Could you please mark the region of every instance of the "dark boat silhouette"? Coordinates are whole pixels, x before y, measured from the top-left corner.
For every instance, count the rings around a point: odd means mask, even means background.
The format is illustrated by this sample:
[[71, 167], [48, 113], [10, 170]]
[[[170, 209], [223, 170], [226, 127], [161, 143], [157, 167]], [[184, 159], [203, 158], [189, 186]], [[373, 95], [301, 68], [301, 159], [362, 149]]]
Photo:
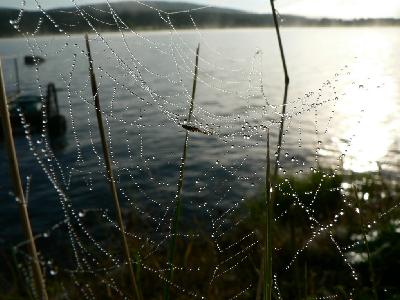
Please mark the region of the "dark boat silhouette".
[[26, 55], [24, 58], [24, 61], [26, 65], [35, 65], [35, 64], [44, 62], [46, 60], [43, 57], [30, 55]]
[[[50, 137], [56, 137], [64, 135], [66, 131], [66, 121], [64, 116], [60, 114], [58, 103], [57, 92], [54, 84], [49, 82], [47, 89], [47, 94], [43, 102], [41, 95], [30, 93], [20, 93], [15, 99], [9, 103], [9, 107], [10, 117], [14, 133], [18, 134], [19, 133], [24, 132], [21, 120], [21, 112], [27, 124], [29, 124], [31, 132], [38, 132], [45, 126]], [[45, 108], [43, 108], [43, 103], [45, 103]]]

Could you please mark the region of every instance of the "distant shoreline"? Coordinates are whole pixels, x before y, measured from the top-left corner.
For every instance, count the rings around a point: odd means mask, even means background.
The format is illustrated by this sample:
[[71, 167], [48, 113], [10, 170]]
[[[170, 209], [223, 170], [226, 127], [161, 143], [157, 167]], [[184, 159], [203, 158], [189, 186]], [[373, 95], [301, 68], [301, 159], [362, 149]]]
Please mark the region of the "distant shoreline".
[[[295, 28], [300, 29], [306, 29], [311, 28], [315, 29], [320, 28], [339, 28], [343, 29], [370, 28], [399, 28], [400, 24], [365, 24], [343, 25], [339, 24], [333, 25], [281, 25], [282, 30]], [[203, 27], [198, 29], [202, 31], [245, 30], [253, 30], [274, 29], [274, 26], [249, 26], [227, 27]], [[139, 28], [133, 31], [139, 33], [155, 33], [170, 32], [172, 29], [154, 28]], [[62, 37], [66, 35], [62, 33], [56, 33], [52, 32], [50, 33], [38, 33], [33, 36], [38, 37]], [[25, 38], [19, 32], [14, 34], [6, 35], [0, 35], [0, 39], [12, 39]], [[175, 31], [180, 32], [186, 32], [197, 31], [192, 27], [183, 27], [181, 28], [175, 28]], [[72, 36], [82, 35], [86, 33], [86, 32], [90, 35], [95, 35], [95, 32], [85, 31], [79, 32], [73, 32], [67, 33]], [[118, 31], [101, 31], [100, 29], [99, 33], [104, 34], [118, 34], [122, 32]], [[132, 30], [124, 30], [123, 33], [128, 34], [133, 34]], [[26, 37], [34, 37], [29, 35]]]
[[[184, 30], [195, 29], [196, 25], [200, 30], [223, 29], [256, 28], [270, 28], [275, 25], [271, 14], [248, 13], [243, 11], [218, 7], [203, 7], [192, 3], [155, 1], [146, 1], [146, 4], [127, 1], [112, 2], [112, 14], [107, 3], [103, 3], [58, 9], [49, 9], [44, 12], [25, 10], [20, 16], [21, 10], [0, 8], [0, 38], [6, 38], [19, 37], [17, 29], [24, 33], [37, 32], [36, 36], [59, 35], [60, 28], [69, 34], [82, 34], [86, 32], [92, 32], [94, 27], [101, 33], [119, 32], [119, 29], [130, 28], [138, 32], [169, 30], [173, 27], [177, 30]], [[323, 18], [312, 18], [296, 15], [284, 15], [280, 24], [281, 28], [300, 27], [308, 28], [323, 27], [344, 27], [348, 28], [365, 27], [400, 27], [400, 19], [393, 18], [371, 19], [356, 19], [350, 20]], [[19, 20], [15, 24], [9, 20]]]

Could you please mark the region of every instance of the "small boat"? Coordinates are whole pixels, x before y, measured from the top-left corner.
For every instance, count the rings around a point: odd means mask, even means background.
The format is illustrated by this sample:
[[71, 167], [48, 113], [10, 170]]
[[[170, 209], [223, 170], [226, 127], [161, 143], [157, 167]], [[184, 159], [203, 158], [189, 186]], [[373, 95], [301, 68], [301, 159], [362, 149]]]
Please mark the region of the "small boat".
[[[9, 104], [10, 117], [14, 132], [17, 133], [23, 131], [20, 114], [22, 113], [26, 121], [30, 126], [31, 132], [39, 132], [46, 123], [49, 136], [54, 137], [64, 135], [66, 131], [66, 122], [65, 117], [60, 114], [59, 109], [56, 89], [54, 83], [49, 83], [47, 90], [47, 94], [44, 100], [42, 102], [42, 97], [36, 94], [28, 93], [21, 93], [13, 100]], [[43, 102], [45, 103], [45, 111], [43, 111]]]
[[24, 58], [24, 61], [26, 65], [35, 65], [35, 64], [44, 62], [46, 60], [43, 57], [30, 55], [26, 55]]

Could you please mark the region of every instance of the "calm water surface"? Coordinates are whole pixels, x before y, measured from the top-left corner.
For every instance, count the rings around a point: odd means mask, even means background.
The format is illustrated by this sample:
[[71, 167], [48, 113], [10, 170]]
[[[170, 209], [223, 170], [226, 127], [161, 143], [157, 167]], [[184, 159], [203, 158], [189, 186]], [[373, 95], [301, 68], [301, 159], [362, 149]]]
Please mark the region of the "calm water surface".
[[[197, 32], [150, 32], [139, 35], [104, 34], [104, 40], [92, 36], [92, 45], [104, 116], [109, 132], [111, 152], [124, 206], [133, 208], [155, 228], [174, 198], [185, 132], [181, 125], [187, 116], [193, 76], [195, 46], [201, 42], [199, 77], [192, 124], [213, 134], [191, 133], [184, 190], [184, 215], [188, 221], [198, 217], [211, 224], [222, 213], [240, 203], [242, 199], [258, 191], [264, 179], [266, 127], [270, 128], [275, 146], [283, 92], [283, 75], [275, 35], [272, 29], [247, 29], [243, 30], [213, 30]], [[282, 30], [291, 80], [286, 128], [281, 163], [283, 174], [306, 173], [318, 165], [338, 167], [358, 172], [377, 170], [377, 161], [387, 173], [396, 174], [399, 165], [400, 109], [400, 36], [398, 28], [295, 28]], [[106, 182], [90, 89], [83, 37], [78, 35], [70, 37], [42, 37], [35, 39], [0, 39], [0, 54], [4, 56], [18, 55], [22, 89], [37, 93], [51, 81], [59, 88], [60, 109], [69, 122], [66, 137], [49, 148], [40, 134], [32, 134], [30, 146], [25, 136], [16, 137], [16, 141], [23, 177], [31, 176], [29, 204], [33, 225], [36, 233], [45, 230], [63, 218], [62, 201], [77, 212], [87, 208], [109, 208], [111, 201]], [[21, 239], [16, 203], [10, 191], [7, 161], [2, 147], [0, 165], [0, 196], [2, 203], [0, 210], [0, 237], [3, 241], [10, 238]], [[9, 93], [15, 91], [15, 76], [12, 60], [6, 58], [3, 62]], [[23, 65], [22, 57], [31, 51], [47, 60], [37, 68]]]

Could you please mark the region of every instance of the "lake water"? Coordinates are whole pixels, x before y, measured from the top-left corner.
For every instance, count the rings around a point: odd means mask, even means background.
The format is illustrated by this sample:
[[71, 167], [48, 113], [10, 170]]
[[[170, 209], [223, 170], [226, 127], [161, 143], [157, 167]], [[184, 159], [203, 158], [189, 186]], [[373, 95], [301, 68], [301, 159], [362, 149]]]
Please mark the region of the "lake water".
[[[189, 223], [199, 217], [212, 227], [224, 212], [236, 207], [244, 198], [256, 193], [263, 185], [266, 147], [266, 128], [270, 128], [274, 154], [283, 93], [283, 74], [274, 29], [239, 29], [168, 32], [146, 32], [139, 36], [127, 32], [124, 38], [118, 33], [104, 34], [104, 40], [91, 36], [91, 42], [103, 111], [110, 135], [109, 143], [124, 207], [135, 209], [156, 231], [159, 226], [166, 228], [164, 216], [174, 199], [185, 133], [182, 127], [189, 110], [196, 45], [201, 42], [198, 80], [192, 125], [213, 134], [190, 133], [185, 175], [183, 216]], [[308, 173], [319, 165], [359, 172], [377, 170], [377, 162], [381, 163], [383, 170], [394, 177], [399, 168], [400, 106], [400, 28], [284, 28], [282, 33], [291, 81], [289, 91], [285, 137], [281, 158], [282, 174]], [[40, 134], [32, 134], [30, 146], [25, 136], [17, 136], [16, 141], [23, 179], [31, 175], [29, 205], [34, 231], [40, 233], [64, 218], [64, 213], [75, 214], [85, 209], [110, 208], [112, 202], [104, 174], [101, 150], [88, 77], [88, 65], [82, 36], [75, 35], [68, 38], [64, 36], [0, 40], [0, 56], [18, 56], [22, 90], [38, 92], [52, 81], [57, 85], [61, 112], [67, 117], [68, 128], [65, 138], [50, 148]], [[15, 200], [10, 190], [7, 160], [2, 146], [0, 165], [0, 200], [0, 240], [22, 239]], [[4, 59], [3, 64], [9, 93], [15, 89], [15, 76], [12, 59]], [[47, 60], [37, 68], [23, 65], [22, 57], [31, 51]]]

